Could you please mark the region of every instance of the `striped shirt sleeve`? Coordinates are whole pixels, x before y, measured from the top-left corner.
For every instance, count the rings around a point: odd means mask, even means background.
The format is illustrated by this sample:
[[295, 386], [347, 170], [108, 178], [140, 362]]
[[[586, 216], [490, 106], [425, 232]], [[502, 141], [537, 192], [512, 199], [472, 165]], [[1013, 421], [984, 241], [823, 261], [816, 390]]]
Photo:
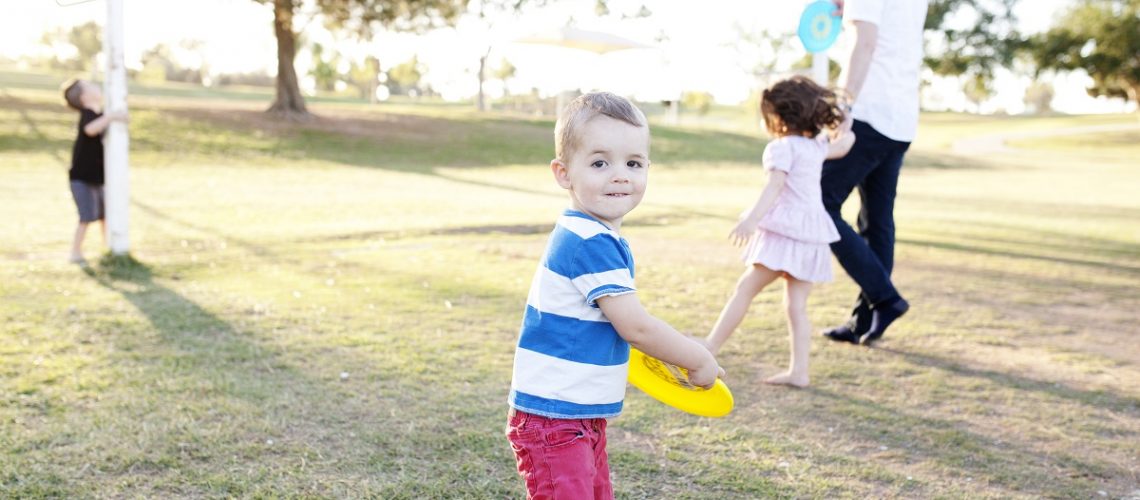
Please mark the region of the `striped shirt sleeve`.
[[587, 304], [597, 308], [596, 300], [601, 297], [628, 294], [636, 291], [633, 278], [632, 259], [629, 251], [620, 240], [606, 234], [600, 234], [583, 241], [575, 253], [571, 268], [571, 281], [577, 290], [585, 296]]

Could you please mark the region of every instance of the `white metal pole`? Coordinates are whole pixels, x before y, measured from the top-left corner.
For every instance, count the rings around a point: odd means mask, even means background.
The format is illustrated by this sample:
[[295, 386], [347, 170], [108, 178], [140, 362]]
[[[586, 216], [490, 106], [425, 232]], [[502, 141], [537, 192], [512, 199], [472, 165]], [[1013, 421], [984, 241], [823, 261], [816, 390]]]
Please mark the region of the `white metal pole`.
[[[827, 50], [812, 53], [811, 78], [817, 83], [825, 87], [829, 87], [829, 82], [828, 61]], [[816, 0], [806, 0], [805, 4], [812, 4]]]
[[812, 61], [811, 76], [817, 83], [825, 87], [829, 87], [829, 72], [828, 70], [829, 62], [826, 50], [821, 52], [812, 53]]
[[[129, 191], [129, 172], [128, 163], [129, 140], [127, 124], [116, 120], [111, 122], [104, 135], [105, 173], [105, 210], [108, 244], [113, 255], [126, 255], [129, 251], [128, 225]], [[104, 82], [106, 103], [104, 113], [127, 111], [127, 82], [124, 62], [123, 9], [123, 0], [107, 0], [108, 11], [105, 29], [104, 46], [107, 62], [107, 69]]]

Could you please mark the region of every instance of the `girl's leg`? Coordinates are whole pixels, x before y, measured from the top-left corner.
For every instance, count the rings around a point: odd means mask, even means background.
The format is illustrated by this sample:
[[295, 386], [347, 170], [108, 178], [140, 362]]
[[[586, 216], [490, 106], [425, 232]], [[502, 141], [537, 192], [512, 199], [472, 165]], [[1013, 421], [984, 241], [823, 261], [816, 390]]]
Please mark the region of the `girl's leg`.
[[791, 352], [789, 370], [766, 379], [766, 383], [789, 385], [803, 388], [809, 384], [809, 375], [808, 364], [811, 332], [812, 328], [807, 314], [806, 305], [812, 286], [812, 282], [802, 281], [788, 275], [786, 281], [785, 305], [787, 313]]
[[87, 229], [88, 223], [80, 222], [77, 226], [74, 235], [71, 250], [70, 261], [74, 263], [83, 262], [82, 245]]
[[705, 339], [706, 346], [715, 355], [742, 321], [753, 298], [769, 284], [783, 274], [781, 271], [774, 271], [759, 264], [755, 264], [744, 272], [738, 281], [732, 296], [726, 304], [711, 332]]

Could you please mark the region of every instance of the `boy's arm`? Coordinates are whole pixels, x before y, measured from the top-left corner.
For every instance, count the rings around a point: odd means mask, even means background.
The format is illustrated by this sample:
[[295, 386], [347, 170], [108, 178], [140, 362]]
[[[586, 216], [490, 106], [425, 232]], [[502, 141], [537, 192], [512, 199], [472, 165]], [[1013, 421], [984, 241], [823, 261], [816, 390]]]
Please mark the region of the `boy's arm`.
[[685, 336], [663, 321], [649, 314], [641, 304], [636, 294], [629, 293], [621, 295], [601, 297], [597, 299], [598, 306], [613, 325], [619, 335], [633, 346], [648, 355], [665, 362], [679, 366], [688, 370], [690, 382], [698, 386], [709, 388], [714, 384], [717, 377], [723, 373], [712, 354], [701, 344], [690, 338]]
[[118, 112], [109, 112], [93, 120], [84, 126], [83, 132], [90, 137], [95, 137], [103, 133], [113, 120], [128, 122], [128, 113], [123, 110]]

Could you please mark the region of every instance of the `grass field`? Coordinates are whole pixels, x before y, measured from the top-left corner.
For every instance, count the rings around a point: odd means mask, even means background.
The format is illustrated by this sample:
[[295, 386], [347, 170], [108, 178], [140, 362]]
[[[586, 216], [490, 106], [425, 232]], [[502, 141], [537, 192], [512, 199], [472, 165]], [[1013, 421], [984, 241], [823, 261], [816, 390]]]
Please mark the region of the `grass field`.
[[[0, 193], [5, 201], [0, 244], [0, 497], [263, 497], [506, 498], [524, 494], [502, 431], [514, 344], [529, 281], [553, 220], [567, 201], [548, 174], [552, 122], [438, 107], [314, 103], [320, 119], [305, 125], [279, 124], [260, 112], [266, 101], [137, 91], [132, 100], [131, 244], [134, 261], [105, 259], [88, 243], [89, 269], [64, 262], [75, 216], [65, 180], [75, 119], [48, 85], [8, 77], [0, 80]], [[623, 498], [1140, 498], [1140, 292], [1139, 132], [1136, 127], [1107, 135], [1019, 139], [1016, 151], [979, 157], [949, 154], [950, 143], [974, 135], [1110, 124], [1137, 125], [1136, 116], [1000, 118], [934, 114], [925, 116], [901, 180], [895, 277], [913, 308], [875, 349], [814, 342], [811, 388], [798, 391], [760, 384], [788, 358], [779, 289], [767, 290], [721, 356], [738, 408], [724, 419], [702, 419], [675, 412], [630, 388], [625, 413], [610, 426], [610, 455], [617, 495]], [[649, 193], [622, 229], [637, 256], [639, 295], [650, 311], [688, 333], [709, 330], [741, 268], [725, 237], [737, 215], [760, 192], [759, 131], [655, 127]], [[817, 330], [841, 321], [856, 290], [836, 265], [837, 281], [814, 291], [809, 307]]]

